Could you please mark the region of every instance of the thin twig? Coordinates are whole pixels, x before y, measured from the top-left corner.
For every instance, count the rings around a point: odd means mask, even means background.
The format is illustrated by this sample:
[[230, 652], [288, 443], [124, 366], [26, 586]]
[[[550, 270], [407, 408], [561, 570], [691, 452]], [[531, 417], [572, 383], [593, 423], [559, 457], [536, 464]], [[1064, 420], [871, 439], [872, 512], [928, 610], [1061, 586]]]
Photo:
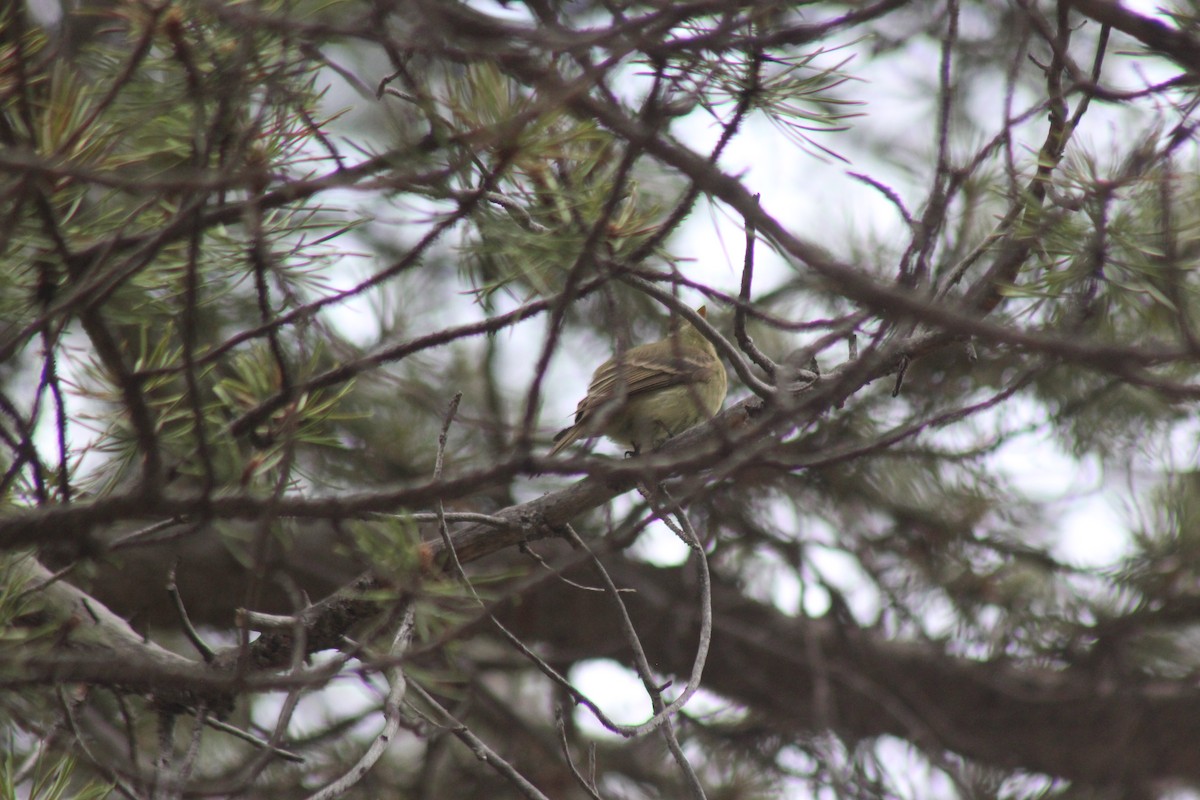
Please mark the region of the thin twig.
[[576, 781], [593, 800], [603, 800], [593, 780], [588, 780], [579, 770], [576, 766], [570, 750], [570, 743], [567, 736], [564, 710], [561, 706], [555, 709], [555, 721], [561, 747], [565, 759], [570, 770]]
[[602, 587], [594, 586], [589, 586], [570, 579], [563, 575], [560, 570], [554, 568], [541, 556], [528, 547], [523, 549], [523, 553], [532, 559], [540, 566], [551, 573], [561, 581], [566, 584], [582, 591], [593, 592], [602, 592], [606, 590]]
[[185, 636], [198, 652], [206, 664], [211, 664], [215, 658], [215, 653], [202, 638], [193, 626], [177, 586], [176, 577], [178, 560], [175, 561], [168, 574], [167, 592], [173, 603]]
[[[512, 523], [498, 516], [472, 512], [445, 512], [440, 516], [447, 522], [470, 522], [490, 525], [501, 528], [508, 528]], [[416, 522], [433, 522], [439, 520], [439, 515], [434, 512], [420, 512], [407, 515], [380, 514], [375, 516], [404, 520], [408, 520]]]
[[[112, 551], [145, 544], [162, 544], [163, 539], [156, 537], [157, 533], [183, 523], [183, 516], [174, 516], [137, 530], [113, 540], [108, 549]], [[196, 530], [197, 526], [193, 524], [188, 530]]]
[[[701, 584], [701, 631], [691, 673], [683, 691], [669, 704], [646, 721], [638, 725], [617, 725], [610, 729], [623, 736], [632, 737], [643, 735], [658, 728], [664, 719], [684, 706], [698, 688], [711, 641], [712, 622], [711, 583], [706, 556], [701, 548], [696, 550]], [[592, 563], [604, 584], [618, 611], [621, 629], [633, 651], [635, 664], [644, 684], [653, 692], [657, 690], [650, 665], [619, 591], [609, 574], [598, 559], [592, 553]], [[590, 554], [591, 550], [570, 526], [565, 526], [566, 531], [576, 545]]]
[[[384, 671], [390, 686], [383, 705], [384, 726], [358, 761], [339, 779], [309, 796], [306, 800], [332, 800], [342, 795], [359, 782], [374, 766], [386, 751], [400, 729], [403, 718], [401, 707], [409, 687], [409, 683], [400, 666], [393, 666]], [[415, 622], [415, 604], [410, 601], [406, 606], [403, 616], [389, 651], [389, 655], [394, 664], [398, 664], [407, 650], [412, 638]]]
[[269, 750], [283, 759], [295, 763], [305, 763], [304, 757], [294, 752], [272, 745], [267, 741], [247, 731], [241, 729], [222, 720], [207, 716], [204, 721], [209, 727], [227, 734], [260, 748]]
[[[753, 277], [756, 228], [752, 218], [744, 221], [746, 241], [739, 299], [734, 311], [734, 334], [740, 348], [761, 368], [766, 372], [769, 380], [774, 381], [777, 365], [756, 346], [746, 330], [746, 308], [750, 302]], [[760, 199], [760, 194], [755, 194], [755, 200]]]
[[[707, 562], [703, 547], [687, 516], [679, 505], [675, 503], [665, 488], [660, 487], [661, 493], [675, 505], [674, 515], [682, 535], [696, 553], [699, 561], [702, 585], [701, 598], [702, 607], [701, 618], [701, 627], [692, 677], [684, 695], [693, 685], [698, 689], [703, 665], [711, 644], [712, 621], [711, 614], [711, 585], [708, 575]], [[655, 715], [663, 715], [664, 722], [660, 730], [676, 763], [683, 775], [693, 800], [705, 800], [705, 792], [697, 774], [682, 749], [671, 718], [667, 715], [660, 690], [650, 693]]]
[[177, 797], [182, 797], [189, 778], [192, 772], [199, 754], [201, 740], [205, 724], [209, 716], [209, 711], [206, 705], [201, 705], [198, 709], [193, 724], [188, 748], [173, 779], [173, 792]]
[[158, 749], [154, 765], [152, 784], [150, 795], [153, 800], [172, 800], [171, 793], [171, 769], [174, 753], [174, 732], [177, 713], [169, 710], [161, 710], [157, 715], [157, 737]]
[[863, 173], [853, 172], [846, 172], [848, 176], [864, 183], [879, 191], [882, 195], [894, 205], [908, 228], [912, 230], [916, 224], [900, 196], [894, 189], [871, 176]]
[[[439, 497], [436, 503], [436, 512], [439, 533], [442, 538], [445, 551], [450, 559], [456, 574], [468, 588], [477, 601], [481, 602], [465, 573], [450, 535], [447, 523], [443, 500]], [[438, 445], [433, 476], [434, 480], [440, 479], [444, 464], [444, 455], [448, 437], [448, 432], [455, 416], [460, 402], [463, 395], [461, 391], [455, 394], [449, 404], [438, 439]]]
[[523, 794], [531, 800], [550, 800], [508, 762], [488, 746], [464, 724], [457, 719], [434, 699], [418, 682], [412, 681], [409, 688], [444, 719], [444, 724], [451, 733], [465, 743], [475, 756], [482, 762], [490, 766], [507, 779]]
[[146, 796], [145, 792], [136, 790], [118, 774], [111, 758], [99, 759], [89, 744], [90, 737], [84, 735], [75, 713], [76, 703], [67, 697], [67, 689], [60, 684], [57, 688], [57, 697], [64, 713], [64, 718], [80, 750], [91, 764], [95, 768], [123, 794], [131, 800], [143, 800]]

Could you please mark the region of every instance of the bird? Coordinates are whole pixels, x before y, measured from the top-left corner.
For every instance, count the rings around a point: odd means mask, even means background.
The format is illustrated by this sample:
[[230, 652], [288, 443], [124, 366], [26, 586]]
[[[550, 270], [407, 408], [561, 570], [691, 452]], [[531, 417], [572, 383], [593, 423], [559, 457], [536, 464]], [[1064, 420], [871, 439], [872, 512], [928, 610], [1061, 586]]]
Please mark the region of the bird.
[[[556, 434], [550, 456], [556, 455], [581, 437], [591, 438], [603, 435], [629, 448], [625, 455], [636, 455], [646, 448], [656, 449], [673, 436], [711, 418], [720, 410], [727, 392], [727, 373], [714, 346], [696, 327], [686, 320], [677, 318], [666, 338], [631, 348], [601, 364], [593, 374], [586, 395], [577, 405], [573, 424]], [[701, 318], [706, 318], [706, 306], [696, 309]]]

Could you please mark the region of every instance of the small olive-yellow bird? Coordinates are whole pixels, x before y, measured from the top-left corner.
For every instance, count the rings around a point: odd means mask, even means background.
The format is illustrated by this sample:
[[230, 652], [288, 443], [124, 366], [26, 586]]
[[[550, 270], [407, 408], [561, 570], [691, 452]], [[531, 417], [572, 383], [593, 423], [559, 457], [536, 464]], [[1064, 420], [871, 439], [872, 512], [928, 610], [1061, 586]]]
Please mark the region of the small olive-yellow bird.
[[[634, 347], [602, 364], [593, 374], [586, 396], [577, 405], [574, 424], [558, 433], [551, 454], [556, 454], [580, 438], [604, 435], [637, 453], [645, 449], [656, 449], [668, 439], [714, 416], [721, 407], [727, 392], [726, 371], [712, 343], [686, 320], [676, 319], [666, 339]], [[706, 307], [696, 309], [702, 318], [706, 316]]]

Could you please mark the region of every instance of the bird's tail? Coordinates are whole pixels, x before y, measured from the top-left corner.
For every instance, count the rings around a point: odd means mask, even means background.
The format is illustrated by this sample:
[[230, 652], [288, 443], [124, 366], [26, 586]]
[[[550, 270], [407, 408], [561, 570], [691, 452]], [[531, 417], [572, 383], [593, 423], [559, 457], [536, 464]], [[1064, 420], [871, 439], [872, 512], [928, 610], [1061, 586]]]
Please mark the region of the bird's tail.
[[562, 430], [557, 433], [554, 438], [555, 444], [548, 454], [552, 457], [570, 445], [578, 439], [582, 433], [582, 429], [580, 425], [576, 424]]

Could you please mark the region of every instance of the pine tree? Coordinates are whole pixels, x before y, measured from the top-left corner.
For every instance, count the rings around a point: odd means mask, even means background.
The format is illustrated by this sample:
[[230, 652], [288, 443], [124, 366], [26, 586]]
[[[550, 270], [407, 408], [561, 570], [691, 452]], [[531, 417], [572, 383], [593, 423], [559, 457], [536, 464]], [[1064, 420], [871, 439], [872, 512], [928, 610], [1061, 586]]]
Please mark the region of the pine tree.
[[[543, 797], [1150, 798], [1197, 790], [1200, 492], [1193, 401], [1200, 392], [1193, 266], [1200, 248], [1195, 111], [1200, 32], [1193, 10], [1139, 12], [1112, 0], [826, 3], [724, 2], [242, 2], [12, 3], [0, 10], [0, 678], [3, 797]], [[696, 322], [724, 360], [732, 387], [724, 411], [651, 451], [629, 456], [601, 442], [546, 455], [597, 364], [663, 334], [680, 315]]]

